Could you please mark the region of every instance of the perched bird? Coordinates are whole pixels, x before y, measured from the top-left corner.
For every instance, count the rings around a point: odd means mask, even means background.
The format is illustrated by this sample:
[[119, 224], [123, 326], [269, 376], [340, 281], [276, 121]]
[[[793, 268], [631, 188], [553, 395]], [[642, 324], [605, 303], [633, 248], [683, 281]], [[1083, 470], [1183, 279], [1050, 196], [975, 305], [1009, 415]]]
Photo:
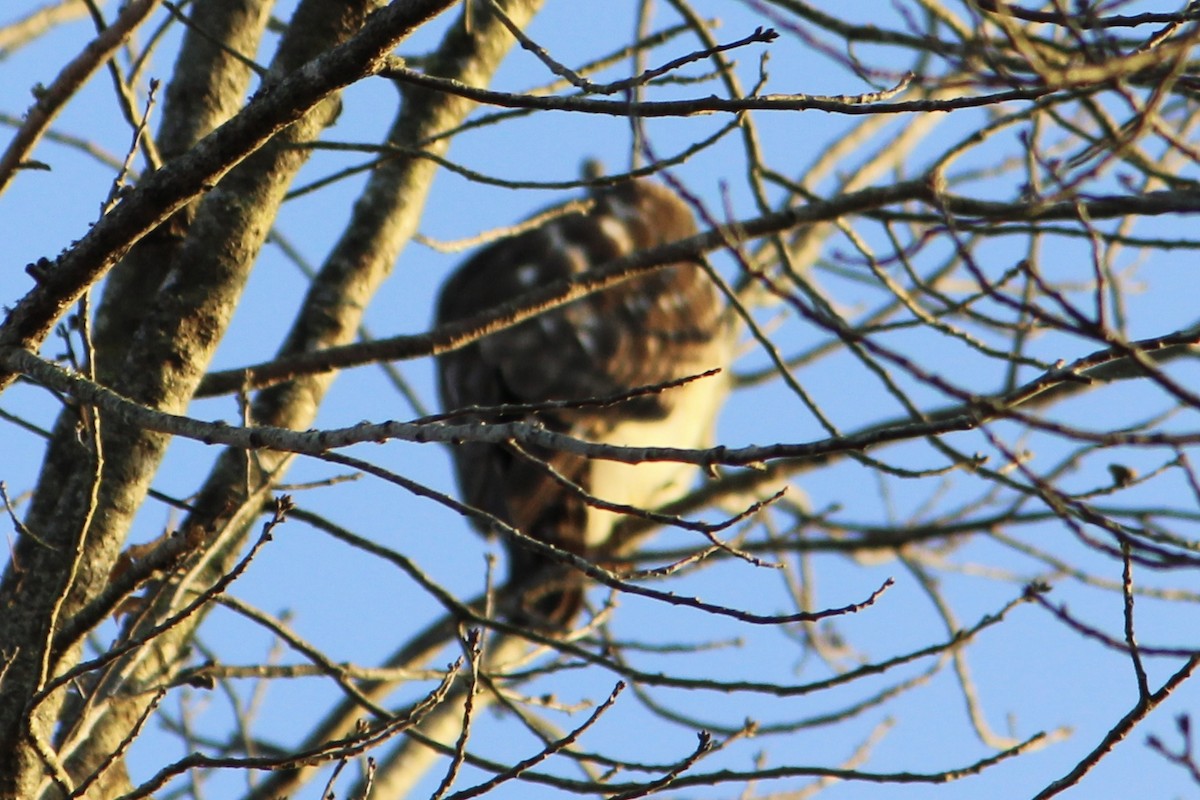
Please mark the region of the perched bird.
[[[727, 366], [732, 348], [721, 299], [703, 266], [683, 260], [586, 297], [437, 358], [440, 396], [445, 410], [607, 398]], [[649, 510], [683, 496], [696, 476], [695, 466], [663, 461], [628, 464], [533, 448], [464, 442], [453, 449], [456, 472], [464, 500], [534, 538], [599, 563], [616, 548], [610, 537], [622, 515], [590, 505], [587, 496]], [[466, 319], [554, 280], [576, 275], [618, 258], [695, 234], [696, 227], [689, 209], [675, 194], [655, 182], [634, 181], [594, 191], [589, 210], [568, 212], [527, 231], [491, 244], [468, 259], [445, 282], [437, 307], [438, 324]], [[724, 372], [659, 392], [644, 393], [616, 403], [541, 410], [506, 416], [479, 410], [464, 413], [465, 420], [487, 421], [536, 420], [551, 430], [592, 442], [632, 446], [709, 447], [715, 420], [728, 385]], [[582, 607], [583, 580], [578, 571], [516, 545], [509, 547], [510, 584], [518, 594], [517, 604], [529, 617], [566, 626]]]

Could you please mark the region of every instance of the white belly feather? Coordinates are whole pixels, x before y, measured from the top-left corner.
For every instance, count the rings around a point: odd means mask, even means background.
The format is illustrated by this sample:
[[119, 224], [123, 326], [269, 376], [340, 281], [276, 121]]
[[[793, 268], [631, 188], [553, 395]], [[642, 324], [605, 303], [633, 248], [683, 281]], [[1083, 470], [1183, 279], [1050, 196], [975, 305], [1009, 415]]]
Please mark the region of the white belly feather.
[[[704, 448], [711, 445], [715, 417], [727, 391], [728, 377], [723, 372], [670, 390], [674, 395], [675, 407], [665, 420], [631, 420], [620, 423], [599, 441], [605, 444], [638, 447]], [[668, 461], [651, 461], [633, 464], [595, 458], [591, 465], [591, 494], [603, 500], [644, 509], [653, 510], [685, 495], [691, 487], [699, 468], [694, 465]], [[586, 546], [592, 548], [606, 543], [614, 526], [623, 520], [623, 515], [589, 506], [587, 513]]]

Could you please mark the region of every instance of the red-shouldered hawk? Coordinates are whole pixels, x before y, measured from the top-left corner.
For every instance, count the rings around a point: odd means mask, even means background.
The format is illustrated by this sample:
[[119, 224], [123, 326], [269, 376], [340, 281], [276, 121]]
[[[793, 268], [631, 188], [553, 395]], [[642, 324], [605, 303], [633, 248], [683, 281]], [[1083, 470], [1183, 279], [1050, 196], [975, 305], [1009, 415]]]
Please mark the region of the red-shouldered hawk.
[[[591, 295], [438, 358], [439, 386], [445, 410], [558, 400], [576, 401], [610, 396], [727, 366], [731, 348], [721, 300], [705, 270], [694, 262], [679, 262]], [[522, 453], [511, 447], [467, 442], [453, 450], [457, 475], [465, 501], [539, 540], [596, 561], [603, 561], [618, 514], [589, 506], [585, 499], [553, 477], [546, 465], [596, 498], [651, 510], [685, 494], [696, 474], [694, 466], [668, 462], [627, 464], [539, 450]], [[639, 180], [594, 192], [592, 210], [565, 214], [524, 233], [496, 242], [471, 257], [445, 283], [437, 306], [438, 324], [464, 319], [554, 280], [581, 273], [617, 258], [695, 234], [693, 215], [679, 198], [659, 184]], [[550, 429], [593, 442], [634, 446], [706, 447], [710, 445], [714, 420], [726, 390], [725, 373], [612, 405], [541, 411], [530, 415]], [[583, 583], [579, 574], [519, 547], [510, 547], [510, 582], [521, 591], [520, 606], [545, 620], [566, 625], [581, 607]], [[476, 414], [467, 419], [498, 419]]]

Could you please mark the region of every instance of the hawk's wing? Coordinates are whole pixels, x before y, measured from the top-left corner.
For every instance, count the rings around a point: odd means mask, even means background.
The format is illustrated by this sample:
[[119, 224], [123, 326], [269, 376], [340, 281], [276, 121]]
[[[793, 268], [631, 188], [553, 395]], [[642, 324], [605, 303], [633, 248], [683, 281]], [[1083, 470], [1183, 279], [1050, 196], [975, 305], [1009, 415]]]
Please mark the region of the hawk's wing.
[[[707, 274], [695, 263], [681, 262], [594, 294], [438, 358], [440, 391], [445, 409], [607, 397], [727, 365], [730, 344], [722, 320], [722, 306]], [[535, 229], [491, 245], [469, 259], [444, 285], [438, 306], [439, 324], [469, 317], [551, 281], [583, 272], [622, 256], [695, 234], [692, 216], [679, 199], [658, 184], [634, 182], [600, 192], [591, 211], [560, 216]], [[550, 475], [543, 465], [502, 446], [466, 443], [455, 449], [455, 463], [465, 500], [535, 537], [580, 554], [601, 553], [616, 516], [596, 510]], [[701, 447], [707, 445], [724, 387], [722, 376], [602, 408], [590, 407], [539, 413], [535, 416], [549, 428], [594, 441], [641, 446]], [[610, 501], [652, 508], [681, 495], [695, 472], [683, 465], [662, 462], [634, 465], [589, 460], [570, 454], [539, 452], [533, 454], [591, 494]], [[523, 568], [523, 560], [514, 554], [514, 574]]]

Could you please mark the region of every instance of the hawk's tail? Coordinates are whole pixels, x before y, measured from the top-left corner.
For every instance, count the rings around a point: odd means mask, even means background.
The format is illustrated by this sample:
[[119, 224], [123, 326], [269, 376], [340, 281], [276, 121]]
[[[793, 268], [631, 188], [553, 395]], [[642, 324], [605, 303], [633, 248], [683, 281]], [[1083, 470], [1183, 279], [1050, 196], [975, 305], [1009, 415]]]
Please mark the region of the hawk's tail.
[[587, 577], [568, 564], [515, 547], [510, 554], [510, 596], [515, 600], [514, 617], [516, 621], [540, 627], [569, 628], [582, 610]]

